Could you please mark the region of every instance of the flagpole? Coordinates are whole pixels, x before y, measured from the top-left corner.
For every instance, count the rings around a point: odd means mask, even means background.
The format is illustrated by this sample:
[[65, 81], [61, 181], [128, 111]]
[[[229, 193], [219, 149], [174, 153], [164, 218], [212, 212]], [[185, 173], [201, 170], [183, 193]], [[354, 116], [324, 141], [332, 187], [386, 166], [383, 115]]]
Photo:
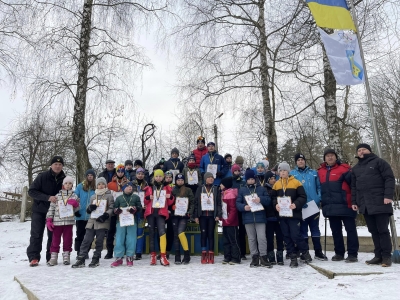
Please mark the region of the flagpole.
[[[365, 59], [359, 31], [358, 22], [355, 10], [354, 0], [350, 0], [351, 6], [351, 12], [356, 29], [356, 33], [359, 45], [360, 53], [364, 70], [365, 86], [370, 115], [372, 123], [372, 127], [373, 131], [375, 148], [377, 151], [379, 157], [383, 157], [380, 141], [379, 133], [377, 124], [375, 116], [371, 92], [367, 72]], [[395, 259], [394, 260], [396, 263], [396, 256], [398, 260], [399, 253], [394, 253], [399, 251], [399, 246], [397, 238], [397, 232], [395, 223], [393, 215], [390, 218], [390, 224], [392, 235], [392, 242], [394, 247], [394, 251], [393, 255]], [[398, 264], [400, 261], [397, 261]]]

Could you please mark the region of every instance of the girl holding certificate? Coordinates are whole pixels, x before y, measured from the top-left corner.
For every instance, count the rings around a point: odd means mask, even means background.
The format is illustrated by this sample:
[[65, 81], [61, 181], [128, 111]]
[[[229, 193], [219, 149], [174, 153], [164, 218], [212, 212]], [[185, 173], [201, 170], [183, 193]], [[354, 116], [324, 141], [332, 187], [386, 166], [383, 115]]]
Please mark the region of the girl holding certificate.
[[[175, 259], [175, 264], [189, 264], [190, 260], [190, 256], [187, 238], [186, 239], [185, 231], [187, 224], [188, 220], [193, 213], [194, 205], [194, 196], [190, 188], [185, 187], [185, 178], [183, 174], [180, 173], [175, 176], [175, 182], [176, 184], [172, 192], [176, 202], [172, 205], [171, 216], [174, 235]], [[184, 256], [183, 261], [181, 261], [180, 244], [184, 251]]]
[[161, 169], [154, 170], [154, 180], [153, 187], [149, 186], [145, 188], [145, 198], [144, 202], [145, 206], [145, 213], [144, 215], [147, 220], [149, 228], [149, 240], [151, 256], [151, 260], [150, 265], [156, 265], [156, 256], [154, 239], [155, 233], [155, 227], [157, 227], [160, 238], [160, 250], [161, 254], [160, 263], [165, 266], [169, 266], [169, 262], [166, 256], [166, 243], [165, 222], [169, 217], [168, 206], [171, 206], [174, 202], [174, 198], [172, 194], [172, 189], [168, 183], [164, 183], [164, 173]]
[[[195, 223], [200, 224], [201, 236], [201, 242], [202, 254], [201, 263], [203, 264], [214, 263], [214, 235], [216, 222], [219, 221], [222, 216], [222, 208], [220, 194], [218, 191], [218, 187], [214, 186], [214, 177], [212, 173], [206, 172], [204, 175], [204, 185], [200, 186], [199, 187], [196, 192], [195, 199], [194, 211]], [[207, 252], [207, 242], [209, 250]]]
[[301, 254], [300, 259], [307, 262], [311, 262], [312, 260], [309, 251], [308, 243], [306, 243], [300, 231], [300, 223], [302, 219], [302, 209], [307, 201], [307, 197], [304, 188], [301, 183], [291, 175], [289, 177], [290, 168], [289, 163], [283, 162], [278, 165], [279, 179], [274, 185], [272, 191], [271, 196], [273, 200], [273, 205], [279, 213], [280, 219], [280, 224], [286, 246], [287, 251], [291, 260], [290, 267], [294, 268], [298, 266], [297, 255], [295, 248], [296, 244]]
[[183, 173], [185, 179], [185, 183], [187, 187], [189, 187], [192, 191], [192, 192], [194, 196], [196, 192], [198, 187], [202, 185], [202, 182], [201, 173], [196, 163], [196, 158], [193, 154], [189, 156], [187, 166], [184, 168]]
[[116, 259], [111, 265], [111, 267], [117, 267], [123, 264], [123, 258], [126, 253], [126, 261], [128, 267], [133, 267], [133, 256], [136, 250], [137, 230], [137, 220], [135, 220], [135, 214], [141, 212], [142, 207], [139, 196], [133, 193], [133, 182], [127, 182], [122, 188], [123, 194], [117, 197], [114, 204], [114, 212], [117, 216], [116, 233], [114, 255]]
[[56, 203], [51, 202], [49, 209], [46, 216], [46, 224], [48, 229], [53, 232], [53, 236], [50, 249], [51, 257], [47, 264], [50, 266], [54, 266], [58, 264], [58, 254], [60, 250], [61, 236], [63, 239], [63, 262], [66, 266], [70, 264], [70, 252], [72, 251], [73, 235], [73, 225], [75, 224], [74, 213], [79, 211], [79, 203], [76, 195], [72, 189], [74, 180], [71, 176], [66, 176], [63, 181], [63, 189], [58, 194]]

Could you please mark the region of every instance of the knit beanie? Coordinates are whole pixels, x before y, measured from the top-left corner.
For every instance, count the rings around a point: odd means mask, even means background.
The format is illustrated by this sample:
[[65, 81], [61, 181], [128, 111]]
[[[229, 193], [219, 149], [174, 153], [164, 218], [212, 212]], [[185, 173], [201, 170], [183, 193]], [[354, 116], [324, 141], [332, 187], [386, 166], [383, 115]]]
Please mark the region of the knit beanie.
[[361, 148], [365, 148], [368, 149], [371, 153], [372, 151], [370, 145], [365, 143], [362, 143], [357, 146], [356, 151], [359, 151], [357, 150]]
[[260, 161], [263, 162], [263, 163], [265, 167], [265, 169], [268, 169], [269, 167], [269, 161], [266, 159]]
[[99, 183], [103, 183], [107, 188], [107, 182], [105, 178], [104, 177], [100, 177], [96, 179], [96, 189]]
[[119, 164], [119, 166], [118, 164], [115, 170], [117, 171], [115, 172], [125, 172], [125, 166], [123, 164]]
[[256, 168], [260, 167], [265, 168], [265, 166], [263, 162], [259, 162], [256, 164]]
[[241, 169], [239, 165], [235, 164], [233, 164], [233, 166], [231, 168], [231, 172], [234, 173], [236, 171], [241, 171]]
[[285, 161], [281, 162], [278, 166], [278, 172], [283, 171], [285, 171], [290, 172], [290, 168], [289, 164]]
[[185, 178], [184, 174], [180, 173], [178, 173], [175, 178], [175, 182], [180, 179], [185, 180]]
[[228, 153], [227, 154], [226, 153], [224, 157], [225, 161], [228, 157], [232, 158], [232, 155]]
[[228, 189], [232, 188], [233, 184], [233, 178], [231, 177], [226, 177], [221, 180], [221, 184], [227, 189]]
[[164, 172], [160, 169], [158, 169], [154, 171], [154, 177], [159, 176], [160, 176], [164, 177]]
[[92, 169], [88, 169], [85, 174], [85, 178], [86, 177], [89, 175], [93, 175], [91, 176], [96, 177], [95, 171]]
[[136, 169], [136, 174], [141, 173], [145, 173], [145, 171], [142, 167], [138, 167], [140, 168]]
[[205, 138], [203, 136], [199, 136], [197, 139], [196, 144], [200, 144], [198, 143], [201, 142], [205, 144]]
[[235, 163], [238, 164], [243, 164], [244, 162], [244, 158], [241, 156], [237, 156], [235, 160]]
[[175, 153], [179, 156], [179, 150], [177, 148], [173, 148], [171, 151], [171, 156], [174, 152]]
[[129, 186], [133, 187], [134, 186], [132, 182], [129, 181], [122, 186], [122, 191], [123, 191]]
[[213, 142], [209, 142], [208, 144], [207, 142], [207, 147], [211, 145], [215, 146], [215, 143]]
[[192, 154], [188, 157], [188, 161], [192, 160], [196, 161], [196, 159], [195, 155]]
[[274, 172], [268, 171], [265, 176], [266, 183], [267, 182], [269, 182], [270, 178], [276, 178], [276, 174], [272, 173]]
[[301, 158], [305, 160], [306, 160], [305, 156], [301, 153], [297, 153], [296, 155], [295, 153], [294, 159], [296, 163], [298, 159]]
[[247, 180], [253, 178], [251, 179], [255, 179], [255, 172], [253, 170], [249, 169], [247, 169], [245, 173], [245, 178], [246, 182]]
[[66, 176], [63, 181], [63, 184], [68, 183], [66, 182], [71, 183], [73, 184], [74, 183], [74, 179], [70, 176]]
[[330, 148], [326, 148], [328, 149], [325, 149], [323, 159], [325, 162], [325, 156], [328, 154], [334, 154], [338, 160], [338, 156], [335, 150]]
[[210, 178], [214, 178], [213, 174], [209, 172], [206, 172], [204, 175], [204, 182], [206, 182], [206, 179], [212, 177]]
[[165, 177], [173, 177], [173, 173], [170, 171], [166, 171], [164, 174]]
[[52, 165], [54, 163], [62, 163], [60, 164], [64, 165], [64, 161], [62, 157], [60, 156], [54, 156], [51, 160], [50, 165]]
[[132, 160], [126, 160], [124, 164], [125, 166], [129, 165], [133, 166], [133, 164]]

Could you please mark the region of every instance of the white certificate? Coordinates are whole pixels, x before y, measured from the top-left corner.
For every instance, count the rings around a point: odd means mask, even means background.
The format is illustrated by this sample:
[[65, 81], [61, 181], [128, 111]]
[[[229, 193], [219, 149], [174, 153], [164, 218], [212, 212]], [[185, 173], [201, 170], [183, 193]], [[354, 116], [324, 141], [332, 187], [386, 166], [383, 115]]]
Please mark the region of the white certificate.
[[186, 198], [182, 198], [178, 197], [176, 198], [175, 207], [175, 215], [178, 216], [185, 216], [187, 212], [188, 208], [189, 199], [185, 197]]
[[314, 200], [311, 201], [307, 203], [307, 208], [303, 208], [302, 211], [302, 216], [303, 220], [304, 220], [309, 217], [315, 214], [319, 213], [319, 208]]
[[134, 217], [134, 215], [129, 212], [129, 209], [132, 207], [125, 207], [123, 208], [119, 208], [123, 211], [122, 212], [119, 216], [119, 220], [121, 228], [122, 227], [131, 226], [135, 224]]
[[207, 194], [208, 193], [201, 193], [201, 205], [202, 211], [214, 211], [214, 206], [213, 193], [210, 193], [209, 197]]
[[165, 190], [161, 190], [159, 197], [157, 199], [157, 191], [154, 191], [153, 196], [152, 207], [155, 208], [161, 208], [165, 207], [166, 201], [166, 192]]
[[69, 204], [65, 205], [63, 200], [58, 200], [57, 206], [58, 205], [60, 219], [61, 218], [73, 217], [74, 215], [73, 206]]
[[172, 174], [173, 175], [173, 179], [172, 183], [175, 184], [175, 179], [176, 175], [180, 173], [180, 171], [178, 170], [169, 170]]
[[214, 179], [216, 178], [217, 168], [218, 170], [218, 165], [214, 164], [210, 164], [208, 165], [207, 166], [207, 172], [209, 172], [213, 174]]
[[93, 204], [98, 205], [96, 209], [97, 210], [92, 211], [91, 216], [92, 219], [96, 219], [101, 216], [106, 212], [107, 202], [107, 200], [100, 200], [98, 204], [96, 202], [96, 200], [93, 200], [92, 204]]
[[187, 179], [189, 185], [193, 185], [198, 184], [198, 175], [197, 171], [193, 171], [193, 172], [192, 174], [189, 170], [187, 173], [188, 178]]
[[260, 201], [260, 203], [259, 203], [254, 202], [254, 199], [258, 197], [257, 194], [253, 194], [245, 196], [245, 199], [248, 205], [250, 206], [251, 212], [254, 212], [264, 210], [264, 208]]
[[227, 204], [228, 203], [222, 202], [222, 218], [226, 220], [227, 219], [228, 219]]
[[112, 194], [114, 198], [114, 202], [117, 198], [117, 197], [123, 194], [123, 192], [118, 192], [112, 191]]
[[145, 193], [143, 192], [135, 192], [133, 193], [139, 196], [142, 207], [144, 207], [144, 201]]
[[288, 196], [284, 197], [278, 197], [277, 199], [279, 207], [280, 207], [279, 216], [284, 217], [293, 217], [293, 213], [292, 209], [290, 209], [291, 202], [291, 198]]

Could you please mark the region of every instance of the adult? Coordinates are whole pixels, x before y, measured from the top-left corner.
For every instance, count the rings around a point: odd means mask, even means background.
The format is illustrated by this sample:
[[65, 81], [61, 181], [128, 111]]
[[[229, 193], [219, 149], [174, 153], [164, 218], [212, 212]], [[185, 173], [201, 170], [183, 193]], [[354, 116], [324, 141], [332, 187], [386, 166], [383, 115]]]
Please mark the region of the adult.
[[384, 160], [375, 155], [368, 144], [359, 144], [357, 147], [357, 157], [359, 161], [352, 169], [352, 207], [354, 211], [358, 210], [364, 217], [367, 224], [368, 230], [371, 233], [374, 244], [374, 252], [375, 256], [370, 260], [366, 261], [367, 264], [374, 265], [380, 264], [384, 267], [390, 267], [392, 263], [391, 258], [392, 245], [388, 227], [390, 217], [393, 213], [392, 205], [395, 186], [395, 178], [391, 166]]
[[200, 170], [203, 177], [206, 172], [212, 173], [215, 179], [213, 184], [216, 186], [219, 186], [222, 178], [224, 178], [228, 170], [225, 160], [215, 149], [215, 143], [210, 141], [207, 145], [208, 153], [201, 158], [200, 166]]
[[224, 155], [224, 158], [228, 168], [228, 170], [225, 176], [225, 178], [228, 177], [232, 177], [232, 171], [231, 173], [232, 163], [232, 155], [228, 153]]
[[163, 169], [164, 173], [168, 171], [171, 171], [173, 175], [174, 180], [173, 181], [175, 184], [175, 177], [178, 173], [182, 173], [183, 171], [184, 165], [179, 158], [180, 153], [178, 149], [177, 148], [173, 148], [171, 151], [171, 155], [170, 159], [166, 161], [163, 167]]
[[310, 231], [315, 253], [315, 259], [322, 260], [327, 260], [327, 257], [323, 254], [320, 239], [321, 234], [319, 229], [320, 213], [319, 209], [321, 200], [321, 187], [317, 171], [312, 169], [307, 165], [305, 156], [301, 153], [297, 153], [294, 157], [296, 165], [294, 169], [290, 173], [290, 175], [293, 175], [297, 180], [301, 182], [305, 190], [307, 197], [307, 204], [302, 208], [307, 208], [309, 203], [314, 201], [319, 211], [310, 216], [300, 222], [300, 232], [308, 245], [308, 228]]
[[98, 176], [98, 178], [102, 177], [106, 179], [107, 183], [110, 183], [115, 175], [116, 174], [115, 167], [115, 161], [113, 160], [107, 159], [105, 165], [106, 163], [106, 167]]
[[205, 148], [205, 139], [203, 136], [199, 136], [197, 139], [197, 148], [194, 150], [192, 152], [196, 159], [196, 167], [200, 167], [200, 164], [202, 157], [208, 153], [208, 150], [206, 146]]
[[342, 230], [343, 224], [347, 233], [347, 248], [348, 256], [345, 262], [357, 262], [359, 243], [355, 220], [356, 216], [356, 212], [352, 210], [351, 201], [351, 189], [350, 191], [351, 179], [350, 166], [340, 162], [334, 149], [326, 149], [324, 152], [324, 161], [318, 170], [318, 175], [321, 185], [321, 204], [324, 217], [329, 218], [330, 226], [334, 243], [334, 248], [335, 254], [332, 258], [332, 261], [340, 261], [344, 260], [345, 249]]
[[[58, 200], [56, 196], [62, 188], [63, 179], [66, 177], [63, 171], [64, 161], [61, 156], [54, 156], [50, 163], [50, 169], [39, 174], [32, 183], [27, 194], [33, 199], [31, 222], [30, 243], [27, 249], [27, 254], [31, 267], [37, 266], [41, 258], [41, 254], [44, 230], [46, 225], [46, 215], [51, 202], [55, 203]], [[46, 262], [51, 258], [50, 247], [52, 240], [52, 232], [47, 230], [48, 239], [47, 241]]]

